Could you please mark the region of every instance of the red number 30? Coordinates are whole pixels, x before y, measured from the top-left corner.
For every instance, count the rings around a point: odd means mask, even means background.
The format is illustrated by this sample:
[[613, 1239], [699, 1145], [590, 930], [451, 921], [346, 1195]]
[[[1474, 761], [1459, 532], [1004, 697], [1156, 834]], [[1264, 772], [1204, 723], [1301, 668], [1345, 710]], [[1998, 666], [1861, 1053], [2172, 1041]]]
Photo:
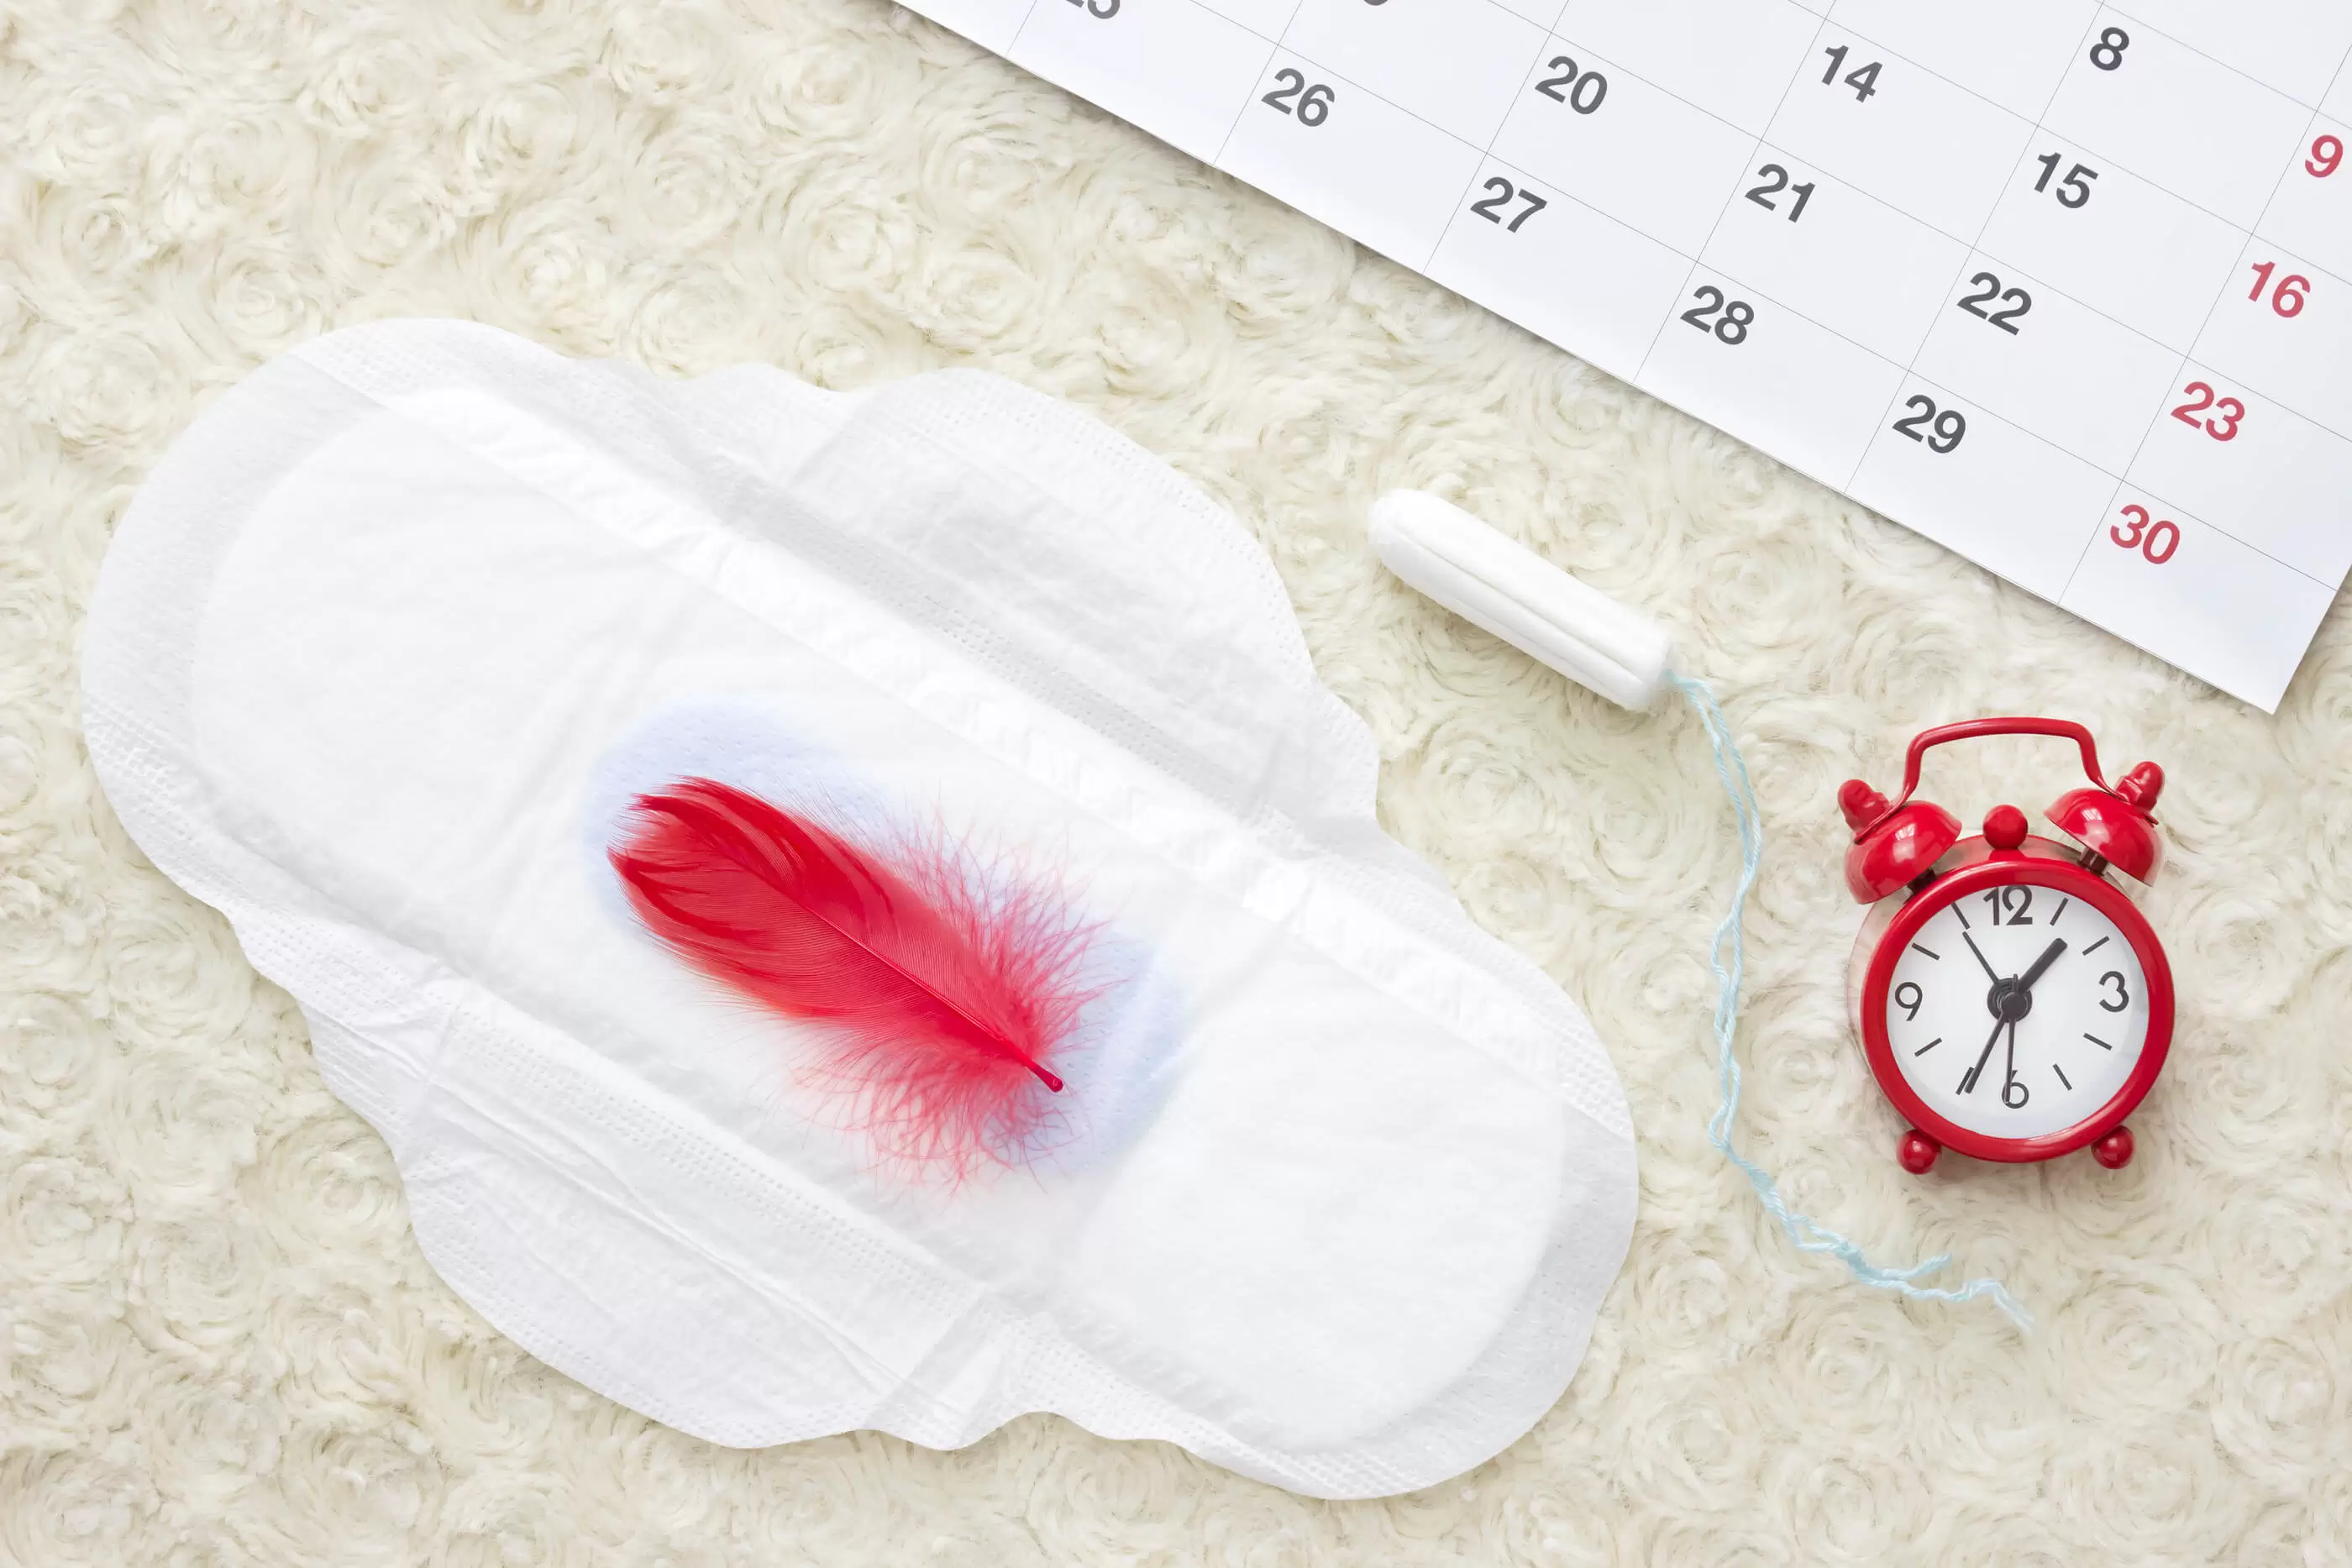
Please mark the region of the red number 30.
[[2127, 504], [2121, 510], [2128, 524], [2111, 525], [2110, 535], [2116, 544], [2128, 549], [2137, 548], [2150, 564], [2162, 565], [2173, 557], [2179, 542], [2179, 529], [2173, 521], [2151, 518], [2151, 513], [2137, 504]]

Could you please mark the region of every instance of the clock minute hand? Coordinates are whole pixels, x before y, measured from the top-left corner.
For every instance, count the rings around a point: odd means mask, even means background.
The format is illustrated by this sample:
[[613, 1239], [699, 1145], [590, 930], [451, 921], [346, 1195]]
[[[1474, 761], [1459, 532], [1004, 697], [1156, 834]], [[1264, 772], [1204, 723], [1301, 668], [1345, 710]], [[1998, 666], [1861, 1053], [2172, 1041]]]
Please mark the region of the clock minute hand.
[[2004, 1030], [2012, 1027], [2007, 1019], [1998, 1021], [1977, 1061], [1960, 1082], [1958, 1092], [1964, 1094], [1972, 1092], [1995, 1045], [1999, 1042]]
[[2027, 992], [2058, 958], [2068, 950], [2066, 941], [2054, 938], [2029, 968], [2015, 981], [2015, 989]]
[[1989, 977], [1998, 986], [2001, 978], [1994, 970], [1969, 935], [1963, 932], [1963, 940]]

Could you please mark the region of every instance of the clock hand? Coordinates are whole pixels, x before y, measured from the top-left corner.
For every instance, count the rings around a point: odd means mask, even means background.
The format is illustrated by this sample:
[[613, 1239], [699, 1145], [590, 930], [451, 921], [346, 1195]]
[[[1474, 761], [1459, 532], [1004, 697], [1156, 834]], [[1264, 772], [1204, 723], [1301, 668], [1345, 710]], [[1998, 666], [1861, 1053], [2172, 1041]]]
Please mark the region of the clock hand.
[[2063, 939], [2054, 938], [2030, 967], [2014, 982], [2014, 989], [2027, 992], [2059, 956], [2067, 951], [2067, 945]]
[[1969, 936], [1964, 932], [1963, 939], [1977, 960], [1990, 979], [1998, 986], [2001, 978], [1991, 967]]
[[2003, 1030], [2011, 1027], [2007, 1019], [1998, 1021], [1979, 1057], [1960, 1082], [1957, 1092], [1965, 1094], [1972, 1092], [1995, 1044], [2000, 1040]]

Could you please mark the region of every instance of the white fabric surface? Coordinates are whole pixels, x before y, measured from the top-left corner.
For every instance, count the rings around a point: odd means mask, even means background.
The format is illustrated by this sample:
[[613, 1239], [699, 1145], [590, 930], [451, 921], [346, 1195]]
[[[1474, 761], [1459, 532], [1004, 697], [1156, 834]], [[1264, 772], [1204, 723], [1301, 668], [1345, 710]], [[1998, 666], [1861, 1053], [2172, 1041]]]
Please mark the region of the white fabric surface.
[[[1380, 1496], [1444, 1480], [1507, 1447], [1559, 1396], [1633, 1225], [1632, 1128], [1604, 1051], [1572, 1002], [1458, 907], [1373, 821], [1370, 736], [1315, 680], [1268, 562], [1242, 530], [1105, 425], [1004, 381], [954, 371], [856, 394], [827, 392], [757, 366], [667, 389], [622, 363], [573, 361], [471, 323], [412, 320], [334, 333], [267, 367], [207, 413], [157, 468], [117, 532], [85, 636], [85, 737], [112, 806], [160, 869], [228, 915], [249, 957], [302, 1004], [326, 1079], [393, 1146], [425, 1250], [457, 1291], [533, 1353], [635, 1408], [714, 1441], [757, 1447], [870, 1427], [936, 1446], [963, 1446], [1021, 1413], [1050, 1409], [1106, 1436], [1172, 1439], [1244, 1472], [1317, 1496]], [[795, 1030], [754, 1019], [641, 934], [604, 859], [634, 795], [698, 776], [772, 790], [779, 742], [997, 862], [1049, 854], [1072, 899], [1149, 957], [1159, 1053], [1127, 1073], [1067, 1064], [1078, 1148], [951, 1181], [891, 1162], [792, 1070]]]
[[[2265, 720], [877, 0], [271, 7], [175, 0], [123, 9], [28, 0], [0, 11], [0, 1556], [35, 1563], [863, 1564], [2329, 1564], [2352, 1558], [2352, 607], [2340, 601], [2275, 720]], [[1636, 1124], [1643, 1193], [1632, 1250], [1569, 1395], [1518, 1444], [1462, 1480], [1384, 1502], [1317, 1503], [1231, 1475], [1171, 1445], [1110, 1442], [1041, 1415], [951, 1453], [869, 1436], [732, 1451], [637, 1417], [536, 1361], [465, 1307], [425, 1261], [388, 1148], [324, 1087], [299, 1013], [243, 959], [225, 922], [142, 862], [108, 811], [79, 743], [77, 636], [111, 527], [166, 445], [221, 391], [324, 328], [401, 315], [469, 315], [576, 355], [621, 355], [675, 378], [756, 359], [831, 388], [873, 387], [947, 364], [988, 369], [1091, 410], [1198, 483], [1272, 550], [1318, 671], [1374, 733], [1383, 825], [1444, 873], [1476, 921], [1545, 967], [1612, 1043]], [[2113, 755], [2163, 763], [2171, 861], [2149, 904], [2184, 994], [2175, 1058], [2141, 1115], [2133, 1166], [1896, 1168], [1894, 1124], [1847, 1033], [1841, 977], [1858, 913], [1840, 886], [1836, 784], [1858, 772], [1886, 788], [1922, 725], [2010, 710], [2080, 717]], [[1661, 617], [1741, 728], [1770, 832], [1750, 934], [1748, 1145], [1827, 1224], [2012, 1283], [2043, 1325], [2021, 1339], [1994, 1310], [1907, 1309], [1789, 1250], [1701, 1132], [1715, 1098], [1703, 949], [1738, 863], [1702, 737], [1684, 719], [1623, 714], [1426, 603], [1381, 569], [1363, 537], [1370, 503], [1399, 486], [1437, 489], [1605, 591]], [[2036, 812], [2080, 771], [2072, 754], [2007, 743], [1937, 752], [1925, 790], [1970, 821], [2004, 799]]]

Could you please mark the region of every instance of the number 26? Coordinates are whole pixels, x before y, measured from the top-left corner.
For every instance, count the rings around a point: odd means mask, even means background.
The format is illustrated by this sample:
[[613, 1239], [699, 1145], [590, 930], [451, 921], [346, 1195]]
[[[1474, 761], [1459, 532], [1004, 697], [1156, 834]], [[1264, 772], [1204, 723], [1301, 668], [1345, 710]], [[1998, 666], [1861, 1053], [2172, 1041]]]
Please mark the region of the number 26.
[[1301, 124], [1311, 128], [1322, 125], [1328, 117], [1336, 95], [1330, 86], [1320, 84], [1310, 85], [1302, 72], [1291, 68], [1285, 68], [1276, 73], [1275, 79], [1280, 85], [1262, 97], [1260, 100], [1287, 115], [1294, 115]]

